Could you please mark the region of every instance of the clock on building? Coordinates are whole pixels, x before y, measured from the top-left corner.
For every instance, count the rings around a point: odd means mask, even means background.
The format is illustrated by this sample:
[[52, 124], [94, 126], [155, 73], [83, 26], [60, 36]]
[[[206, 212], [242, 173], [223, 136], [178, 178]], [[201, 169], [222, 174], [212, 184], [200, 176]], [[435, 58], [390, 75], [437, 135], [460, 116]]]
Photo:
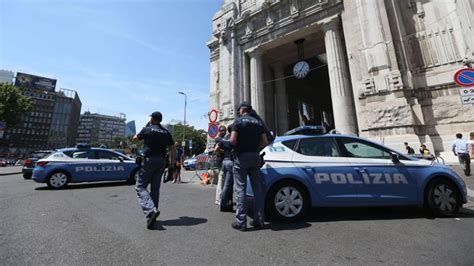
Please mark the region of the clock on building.
[[306, 77], [310, 70], [310, 68], [308, 62], [304, 61], [300, 61], [296, 63], [293, 68], [293, 73], [296, 78], [301, 79]]

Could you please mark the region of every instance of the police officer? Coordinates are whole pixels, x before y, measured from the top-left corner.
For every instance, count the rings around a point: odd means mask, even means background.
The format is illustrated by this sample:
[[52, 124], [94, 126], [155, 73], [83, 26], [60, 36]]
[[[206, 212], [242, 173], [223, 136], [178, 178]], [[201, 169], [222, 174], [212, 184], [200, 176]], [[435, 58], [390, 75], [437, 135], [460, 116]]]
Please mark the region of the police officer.
[[223, 159], [221, 172], [222, 172], [223, 179], [222, 181], [223, 185], [220, 202], [220, 212], [233, 212], [233, 188], [234, 184], [233, 167], [233, 152], [232, 147], [226, 146], [224, 142], [229, 140], [232, 130], [232, 125], [228, 125], [227, 130], [228, 134], [226, 135], [217, 143], [216, 152], [220, 152], [223, 153]]
[[251, 116], [252, 106], [247, 102], [243, 102], [238, 106], [238, 111], [241, 116], [236, 119], [232, 127], [232, 132], [229, 142], [233, 145], [235, 153], [233, 172], [234, 176], [236, 195], [236, 221], [231, 225], [235, 229], [245, 231], [247, 227], [246, 216], [247, 208], [245, 200], [245, 195], [247, 184], [247, 175], [249, 176], [251, 185], [254, 193], [254, 217], [253, 226], [257, 229], [261, 229], [264, 224], [264, 210], [263, 187], [263, 182], [260, 170], [260, 164], [261, 158], [258, 151], [269, 143], [268, 142], [263, 124], [257, 119]]
[[218, 180], [216, 188], [216, 205], [220, 205], [221, 203], [221, 196], [224, 183], [223, 181], [224, 177], [223, 166], [223, 151], [222, 149], [218, 149], [217, 143], [219, 143], [226, 135], [227, 130], [225, 126], [221, 125], [220, 127], [219, 125], [219, 134], [214, 149], [216, 157], [217, 167], [221, 166], [221, 168], [218, 175]]
[[[166, 129], [161, 126], [162, 116], [160, 112], [152, 112], [149, 123], [138, 134], [134, 136], [134, 140], [144, 140], [144, 156], [142, 165], [139, 176], [136, 183], [136, 190], [139, 204], [143, 211], [147, 219], [147, 228], [152, 229], [160, 212], [158, 209], [159, 197], [159, 191], [161, 182], [161, 178], [166, 166], [166, 150], [167, 146], [170, 146], [170, 163], [171, 167], [175, 164], [176, 150], [171, 134]], [[150, 183], [151, 189], [149, 193], [147, 188]]]

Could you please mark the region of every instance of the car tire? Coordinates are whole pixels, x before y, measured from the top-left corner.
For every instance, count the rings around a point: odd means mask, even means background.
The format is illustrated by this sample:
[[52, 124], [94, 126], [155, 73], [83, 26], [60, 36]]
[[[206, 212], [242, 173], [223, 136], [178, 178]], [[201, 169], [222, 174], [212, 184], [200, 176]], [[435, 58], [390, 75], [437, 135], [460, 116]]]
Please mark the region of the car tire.
[[426, 200], [427, 205], [433, 214], [439, 217], [447, 217], [455, 215], [458, 211], [462, 204], [462, 198], [456, 185], [451, 181], [447, 179], [443, 178], [439, 178], [430, 182], [427, 187], [426, 194]]
[[24, 173], [23, 176], [25, 180], [28, 180], [32, 178], [32, 174], [30, 173]]
[[138, 179], [139, 171], [141, 169], [136, 169], [134, 170], [133, 170], [130, 176], [127, 180], [128, 181], [126, 181], [128, 185], [135, 185], [136, 183], [137, 177]]
[[54, 189], [62, 189], [66, 187], [70, 181], [70, 176], [68, 172], [59, 170], [60, 171], [55, 171], [48, 175], [46, 182], [49, 188]]
[[310, 206], [310, 199], [306, 188], [298, 182], [290, 180], [285, 180], [272, 186], [266, 198], [266, 205], [267, 215], [271, 220], [275, 220], [283, 222], [292, 222], [297, 221], [305, 217]]

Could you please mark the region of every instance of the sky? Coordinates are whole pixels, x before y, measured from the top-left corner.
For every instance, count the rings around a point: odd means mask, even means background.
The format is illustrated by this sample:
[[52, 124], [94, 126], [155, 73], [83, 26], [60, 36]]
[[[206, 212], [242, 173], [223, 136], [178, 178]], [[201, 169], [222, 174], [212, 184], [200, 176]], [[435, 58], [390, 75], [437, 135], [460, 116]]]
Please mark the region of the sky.
[[206, 115], [209, 110], [209, 49], [205, 46], [211, 35], [212, 16], [219, 10], [223, 0], [0, 0], [0, 69], [22, 72], [57, 79], [57, 88], [64, 88], [77, 91], [82, 102], [82, 112], [89, 111], [112, 115], [125, 113], [128, 121], [135, 119], [138, 131], [148, 120], [152, 111], [160, 111], [163, 115], [163, 123], [182, 121], [184, 116], [184, 96], [177, 93], [181, 91], [187, 93], [187, 124], [203, 129], [207, 129], [208, 119]]

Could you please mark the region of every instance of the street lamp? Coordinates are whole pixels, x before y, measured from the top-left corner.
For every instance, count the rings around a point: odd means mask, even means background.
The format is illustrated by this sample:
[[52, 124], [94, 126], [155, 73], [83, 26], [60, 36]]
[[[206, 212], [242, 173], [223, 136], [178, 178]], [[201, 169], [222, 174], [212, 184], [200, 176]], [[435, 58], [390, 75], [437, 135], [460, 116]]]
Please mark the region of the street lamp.
[[186, 127], [185, 129], [186, 121], [186, 112], [187, 100], [187, 96], [184, 92], [180, 92], [178, 93], [184, 95], [185, 100], [184, 107], [184, 120], [183, 131], [183, 135], [182, 142], [184, 143], [183, 148], [183, 152], [185, 149], [185, 133]]

